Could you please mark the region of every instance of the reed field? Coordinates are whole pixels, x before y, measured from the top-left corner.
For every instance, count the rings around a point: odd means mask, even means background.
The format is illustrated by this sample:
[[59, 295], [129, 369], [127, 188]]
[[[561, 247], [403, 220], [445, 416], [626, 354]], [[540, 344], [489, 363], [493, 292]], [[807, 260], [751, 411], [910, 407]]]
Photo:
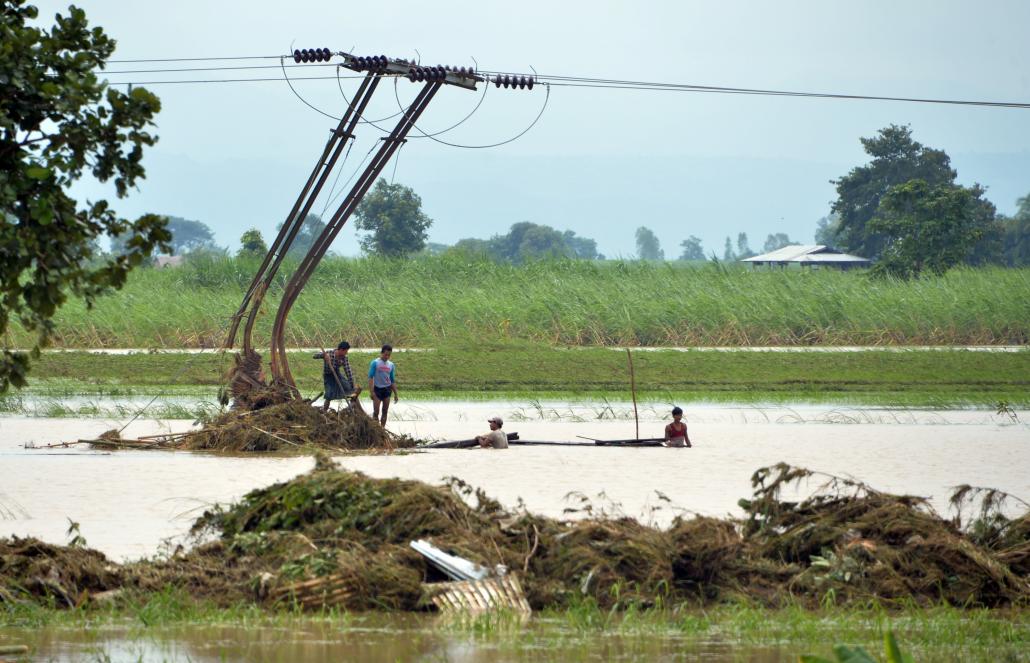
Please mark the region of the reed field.
[[[715, 264], [561, 261], [513, 265], [445, 256], [404, 260], [330, 258], [323, 261], [291, 313], [287, 327], [287, 344], [300, 347], [325, 346], [345, 337], [355, 346], [374, 346], [387, 341], [399, 346], [428, 347], [445, 343], [522, 341], [559, 346], [914, 345], [1025, 344], [1030, 338], [1030, 269], [983, 268], [953, 270], [944, 275], [907, 281], [874, 278], [862, 271], [751, 269]], [[59, 312], [53, 346], [87, 348], [116, 347], [168, 348], [217, 346], [258, 265], [255, 260], [197, 259], [180, 268], [136, 270], [124, 289], [98, 301], [92, 311], [73, 299]], [[281, 289], [294, 267], [287, 263], [270, 292], [258, 324], [257, 341], [266, 339]], [[33, 338], [15, 327], [6, 342], [13, 347], [29, 347]]]

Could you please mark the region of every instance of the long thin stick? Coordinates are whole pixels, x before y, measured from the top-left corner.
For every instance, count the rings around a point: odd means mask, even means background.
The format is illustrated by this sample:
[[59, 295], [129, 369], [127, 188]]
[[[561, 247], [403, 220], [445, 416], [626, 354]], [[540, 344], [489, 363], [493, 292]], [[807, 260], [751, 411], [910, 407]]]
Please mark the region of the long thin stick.
[[639, 430], [639, 421], [635, 388], [635, 378], [633, 361], [631, 352], [629, 348], [626, 348], [629, 366], [631, 385], [631, 391], [636, 429], [636, 439], [640, 439]]

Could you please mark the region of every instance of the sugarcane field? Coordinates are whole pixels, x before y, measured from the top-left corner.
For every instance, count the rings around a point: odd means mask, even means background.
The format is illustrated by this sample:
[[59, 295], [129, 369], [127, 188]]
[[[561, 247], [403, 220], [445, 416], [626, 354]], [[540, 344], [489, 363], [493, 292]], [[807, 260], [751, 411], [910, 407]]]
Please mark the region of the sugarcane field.
[[964, 6], [708, 3], [452, 5], [111, 4], [5, 0], [0, 31], [0, 661], [717, 661], [785, 662], [1030, 661], [1030, 83], [1024, 74], [1030, 6], [1011, 0]]

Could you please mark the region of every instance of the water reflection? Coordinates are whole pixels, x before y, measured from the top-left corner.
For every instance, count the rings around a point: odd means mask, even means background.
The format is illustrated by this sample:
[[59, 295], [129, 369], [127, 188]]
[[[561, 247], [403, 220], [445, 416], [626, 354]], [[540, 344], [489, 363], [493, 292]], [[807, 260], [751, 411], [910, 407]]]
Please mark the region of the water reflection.
[[119, 663], [124, 661], [263, 662], [294, 661], [318, 662], [359, 661], [371, 663], [405, 661], [464, 663], [498, 663], [512, 661], [744, 661], [766, 663], [795, 660], [798, 652], [778, 647], [763, 647], [722, 642], [699, 642], [668, 632], [640, 634], [564, 631], [541, 627], [539, 621], [524, 627], [486, 634], [454, 629], [427, 616], [396, 616], [380, 615], [354, 618], [341, 625], [307, 620], [284, 626], [186, 626], [140, 629], [120, 627], [86, 630], [50, 628], [34, 631], [0, 628], [0, 644], [18, 642], [31, 647], [31, 660], [66, 662], [92, 660]]

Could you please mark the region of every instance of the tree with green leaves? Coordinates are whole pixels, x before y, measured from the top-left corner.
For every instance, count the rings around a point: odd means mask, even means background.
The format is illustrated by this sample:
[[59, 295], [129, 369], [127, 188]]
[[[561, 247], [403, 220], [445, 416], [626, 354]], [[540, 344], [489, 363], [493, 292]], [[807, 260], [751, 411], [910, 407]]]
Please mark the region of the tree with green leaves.
[[[326, 224], [319, 215], [310, 212], [305, 218], [287, 252], [288, 257], [299, 260], [305, 256], [326, 227]], [[277, 230], [282, 230], [283, 223], [277, 224]]]
[[380, 179], [358, 207], [355, 214], [357, 229], [368, 233], [360, 239], [361, 248], [368, 254], [393, 257], [405, 257], [425, 248], [429, 228], [433, 222], [421, 209], [421, 199], [411, 188], [401, 184], [389, 184]]
[[563, 232], [546, 225], [525, 221], [512, 224], [508, 233], [494, 236], [487, 240], [472, 238], [461, 239], [450, 249], [456, 253], [485, 256], [494, 259], [519, 264], [527, 261], [554, 258], [603, 259], [602, 255], [597, 252], [595, 240], [577, 236], [574, 231], [568, 230]]
[[1017, 200], [1018, 209], [1014, 217], [1002, 217], [1000, 220], [1002, 252], [1002, 257], [1004, 264], [1014, 267], [1030, 266], [1030, 194]]
[[243, 233], [240, 238], [240, 248], [236, 256], [240, 258], [253, 257], [260, 258], [267, 254], [268, 248], [260, 231], [255, 228], [251, 228]]
[[880, 211], [880, 201], [892, 187], [903, 184], [913, 179], [920, 179], [930, 186], [954, 183], [956, 172], [950, 165], [950, 158], [944, 151], [926, 147], [912, 138], [911, 127], [892, 125], [880, 130], [876, 137], [860, 139], [865, 151], [873, 158], [868, 164], [853, 168], [847, 175], [830, 182], [836, 185], [837, 199], [832, 204], [832, 210], [840, 219], [835, 234], [837, 248], [872, 259], [878, 259], [888, 240], [870, 224]]
[[635, 236], [638, 258], [642, 260], [664, 260], [664, 251], [660, 248], [660, 243], [656, 235], [647, 227], [641, 226], [636, 229]]
[[169, 216], [167, 227], [172, 236], [171, 243], [173, 254], [183, 254], [199, 250], [211, 250], [216, 248], [213, 231], [205, 223], [179, 217]]
[[[22, 0], [6, 0], [0, 7], [0, 291], [0, 336], [14, 323], [37, 335], [30, 353], [4, 348], [0, 360], [0, 392], [25, 385], [31, 357], [37, 357], [54, 330], [53, 316], [69, 297], [82, 298], [89, 307], [101, 295], [124, 285], [129, 272], [155, 252], [167, 250], [170, 237], [162, 217], [148, 214], [132, 222], [119, 217], [104, 199], [80, 205], [67, 193], [71, 186], [85, 176], [113, 184], [118, 197], [124, 197], [145, 174], [142, 164], [143, 151], [158, 140], [149, 130], [161, 105], [157, 97], [141, 86], [122, 94], [96, 77], [115, 49], [115, 42], [99, 27], [90, 27], [83, 10], [71, 6], [66, 15], [58, 14], [51, 28], [34, 25], [39, 11]], [[125, 251], [117, 255], [99, 256], [98, 237], [125, 236]]]
[[597, 251], [597, 244], [595, 240], [579, 236], [573, 231], [567, 230], [562, 233], [563, 241], [570, 253], [570, 257], [588, 260], [603, 259], [604, 256]]
[[729, 262], [736, 260], [736, 256], [734, 252], [733, 247], [731, 240], [729, 236], [727, 236], [725, 241], [724, 250], [723, 260]]
[[740, 260], [752, 257], [756, 255], [749, 247], [749, 241], [746, 232], [742, 232], [738, 234], [737, 243], [737, 251], [736, 258]]
[[777, 233], [773, 234], [769, 234], [763, 246], [763, 252], [768, 253], [792, 244], [792, 242], [786, 233]]
[[831, 213], [830, 215], [820, 218], [817, 223], [817, 227], [814, 236], [815, 243], [819, 245], [830, 246], [836, 246], [837, 238], [837, 234], [839, 230], [839, 216], [835, 213]]
[[701, 241], [697, 236], [691, 235], [689, 238], [681, 242], [682, 253], [679, 259], [684, 261], [693, 260], [705, 260], [705, 256]]
[[870, 231], [879, 233], [883, 240], [884, 248], [880, 260], [873, 268], [877, 272], [908, 278], [927, 272], [939, 274], [964, 261], [994, 222], [993, 204], [987, 214], [982, 197], [983, 189], [977, 186], [965, 187], [950, 183], [931, 184], [919, 178], [890, 188], [882, 198], [877, 213], [870, 222]]

